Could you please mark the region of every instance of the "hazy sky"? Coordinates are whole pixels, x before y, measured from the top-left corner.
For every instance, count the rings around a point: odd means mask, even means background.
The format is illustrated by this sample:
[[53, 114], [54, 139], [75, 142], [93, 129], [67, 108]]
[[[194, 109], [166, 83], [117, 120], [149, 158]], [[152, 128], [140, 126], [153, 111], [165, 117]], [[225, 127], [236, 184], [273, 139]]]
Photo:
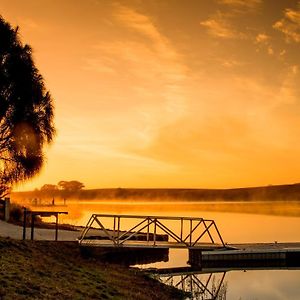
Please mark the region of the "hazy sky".
[[0, 0], [0, 14], [15, 26], [19, 26], [22, 40], [33, 47], [35, 60], [55, 100], [57, 136], [54, 143], [46, 152], [47, 161], [40, 175], [20, 188], [27, 189], [38, 187], [45, 183], [56, 183], [60, 180], [78, 180], [84, 182], [87, 188], [117, 187], [235, 187], [300, 182], [300, 2], [295, 0], [188, 0], [129, 0], [123, 1], [99, 0]]

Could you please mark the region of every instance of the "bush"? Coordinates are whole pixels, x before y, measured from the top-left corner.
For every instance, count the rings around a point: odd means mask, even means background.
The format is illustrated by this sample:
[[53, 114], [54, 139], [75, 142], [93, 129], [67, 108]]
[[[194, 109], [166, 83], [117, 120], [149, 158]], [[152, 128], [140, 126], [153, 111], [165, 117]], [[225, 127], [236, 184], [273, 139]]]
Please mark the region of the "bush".
[[[12, 223], [15, 223], [20, 224], [22, 221], [23, 223], [24, 209], [24, 208], [25, 207], [15, 203], [11, 203], [10, 208], [10, 217], [9, 221]], [[42, 223], [42, 219], [40, 217], [36, 216], [35, 219], [36, 224], [41, 223]], [[31, 220], [30, 216], [31, 215], [27, 214], [26, 219], [26, 223], [29, 224], [30, 224]], [[27, 211], [32, 211], [28, 208], [26, 208]]]
[[21, 222], [23, 219], [23, 211], [24, 211], [23, 207], [15, 203], [12, 203], [10, 207], [10, 221], [13, 222]]

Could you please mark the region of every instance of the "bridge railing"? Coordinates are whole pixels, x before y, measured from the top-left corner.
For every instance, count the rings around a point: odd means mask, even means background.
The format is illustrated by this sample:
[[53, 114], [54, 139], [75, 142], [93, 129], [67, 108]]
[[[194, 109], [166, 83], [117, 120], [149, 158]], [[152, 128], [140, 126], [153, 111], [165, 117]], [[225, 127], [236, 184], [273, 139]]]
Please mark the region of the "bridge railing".
[[79, 244], [92, 244], [101, 246], [107, 246], [111, 245], [116, 247], [125, 246], [141, 247], [145, 246], [162, 247], [182, 247], [195, 248], [201, 244], [214, 245], [218, 245], [225, 247], [222, 237], [214, 220], [195, 217], [181, 217], [159, 216], [116, 215], [100, 214], [93, 214], [90, 218], [79, 239]]

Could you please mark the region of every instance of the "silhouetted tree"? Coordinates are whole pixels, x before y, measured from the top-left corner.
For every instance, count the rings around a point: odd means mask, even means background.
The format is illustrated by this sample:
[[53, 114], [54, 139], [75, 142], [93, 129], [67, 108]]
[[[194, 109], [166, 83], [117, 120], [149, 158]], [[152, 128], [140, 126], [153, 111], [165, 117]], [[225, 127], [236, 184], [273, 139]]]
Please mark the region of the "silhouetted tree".
[[43, 151], [44, 145], [51, 142], [55, 131], [53, 123], [53, 107], [50, 93], [46, 90], [43, 79], [33, 61], [32, 54], [32, 49], [27, 45], [23, 45], [18, 34], [18, 28], [13, 28], [0, 15], [0, 195], [3, 195], [11, 185], [16, 182], [23, 181], [35, 175], [41, 168], [43, 161]]
[[71, 192], [75, 192], [81, 190], [83, 187], [84, 189], [84, 184], [78, 181], [60, 181], [58, 184], [58, 186], [61, 190]]
[[57, 191], [58, 189], [57, 185], [49, 184], [44, 184], [41, 188], [40, 190], [43, 191]]
[[40, 191], [42, 195], [50, 196], [53, 197], [57, 194], [58, 190], [58, 186], [57, 185], [49, 184], [45, 184], [41, 187]]

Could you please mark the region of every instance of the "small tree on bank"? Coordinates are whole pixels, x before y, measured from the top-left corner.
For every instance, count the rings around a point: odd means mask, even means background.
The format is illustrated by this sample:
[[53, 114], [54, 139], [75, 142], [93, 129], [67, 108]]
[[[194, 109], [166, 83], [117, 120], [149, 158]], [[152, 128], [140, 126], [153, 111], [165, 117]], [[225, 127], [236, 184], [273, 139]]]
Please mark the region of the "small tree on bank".
[[57, 185], [49, 184], [45, 184], [41, 187], [40, 191], [42, 195], [47, 196], [53, 198], [57, 195], [58, 191], [58, 189]]
[[52, 99], [44, 84], [44, 80], [33, 62], [31, 46], [21, 44], [18, 32], [18, 28], [12, 28], [0, 15], [0, 196], [6, 193], [11, 184], [31, 178], [41, 169], [44, 158], [43, 150], [45, 145], [52, 141], [55, 131], [53, 121], [53, 108]]
[[61, 181], [58, 183], [58, 187], [63, 191], [70, 192], [76, 192], [82, 190], [84, 188], [84, 184], [78, 181], [72, 180], [74, 181]]

